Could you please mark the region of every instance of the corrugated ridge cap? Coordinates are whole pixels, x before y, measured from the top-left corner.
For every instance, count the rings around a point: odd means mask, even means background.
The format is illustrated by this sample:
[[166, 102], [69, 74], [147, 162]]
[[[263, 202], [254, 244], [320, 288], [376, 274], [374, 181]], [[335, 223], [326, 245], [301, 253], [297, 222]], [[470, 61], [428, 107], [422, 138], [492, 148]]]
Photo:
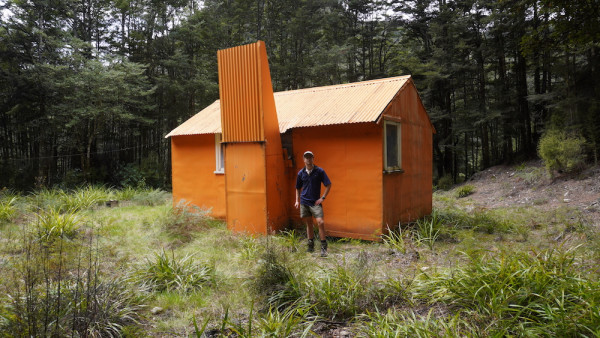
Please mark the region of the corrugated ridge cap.
[[378, 79], [342, 84], [314, 87], [282, 91], [273, 93], [275, 96], [290, 95], [311, 92], [316, 92], [336, 90], [370, 85], [381, 84], [386, 82], [390, 82], [406, 80], [411, 78], [411, 75], [406, 75], [402, 76], [388, 78]]

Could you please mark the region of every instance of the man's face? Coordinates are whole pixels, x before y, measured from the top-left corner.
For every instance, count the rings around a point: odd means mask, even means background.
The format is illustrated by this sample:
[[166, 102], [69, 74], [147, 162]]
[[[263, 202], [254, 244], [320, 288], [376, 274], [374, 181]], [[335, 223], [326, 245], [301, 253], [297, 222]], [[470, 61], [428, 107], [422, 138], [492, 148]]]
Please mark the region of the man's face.
[[309, 167], [313, 165], [313, 163], [314, 157], [312, 156], [305, 156], [304, 158], [304, 162], [306, 166], [310, 166]]

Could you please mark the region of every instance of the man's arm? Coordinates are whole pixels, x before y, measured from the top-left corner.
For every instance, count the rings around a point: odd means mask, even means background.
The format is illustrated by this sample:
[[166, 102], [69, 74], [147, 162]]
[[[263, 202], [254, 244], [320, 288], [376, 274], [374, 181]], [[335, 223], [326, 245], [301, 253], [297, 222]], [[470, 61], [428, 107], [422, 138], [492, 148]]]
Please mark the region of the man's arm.
[[316, 201], [315, 204], [316, 205], [320, 205], [324, 200], [327, 196], [329, 192], [331, 187], [331, 183], [328, 185], [327, 185], [325, 190], [321, 198]]
[[296, 192], [295, 197], [296, 195], [295, 202], [295, 208], [299, 208], [299, 205], [300, 189], [296, 189]]

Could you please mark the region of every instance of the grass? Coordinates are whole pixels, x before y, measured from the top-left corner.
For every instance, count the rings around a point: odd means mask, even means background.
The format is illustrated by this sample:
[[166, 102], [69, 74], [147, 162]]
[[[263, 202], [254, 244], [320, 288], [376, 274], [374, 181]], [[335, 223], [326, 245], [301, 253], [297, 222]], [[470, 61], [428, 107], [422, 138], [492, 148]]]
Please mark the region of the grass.
[[170, 292], [175, 291], [185, 293], [194, 292], [204, 287], [215, 283], [214, 278], [214, 270], [211, 266], [195, 262], [194, 256], [188, 255], [177, 258], [172, 251], [170, 257], [164, 250], [159, 253], [155, 253], [153, 259], [148, 259], [144, 267], [135, 273], [137, 281], [144, 287], [156, 292]]
[[470, 195], [474, 193], [475, 192], [475, 188], [474, 186], [469, 184], [465, 184], [457, 188], [456, 187], [455, 194], [457, 198], [462, 198]]
[[[46, 189], [23, 196], [3, 194], [1, 200], [13, 210], [0, 229], [0, 335], [76, 335], [117, 336], [197, 336], [204, 335], [271, 336], [308, 336], [331, 335], [334, 327], [364, 337], [499, 336], [595, 336], [600, 332], [598, 269], [600, 254], [599, 236], [586, 214], [568, 206], [543, 212], [534, 207], [485, 209], [474, 206], [471, 199], [460, 198], [452, 192], [434, 194], [433, 214], [384, 235], [381, 243], [352, 240], [331, 241], [331, 255], [326, 259], [304, 252], [305, 236], [294, 229], [270, 237], [250, 237], [229, 232], [223, 222], [209, 218], [208, 211], [184, 205], [172, 206], [167, 193], [151, 189], [84, 187], [79, 190]], [[119, 207], [107, 207], [98, 200], [119, 199]], [[72, 322], [73, 314], [80, 313], [82, 321]], [[96, 303], [84, 302], [88, 294]]]

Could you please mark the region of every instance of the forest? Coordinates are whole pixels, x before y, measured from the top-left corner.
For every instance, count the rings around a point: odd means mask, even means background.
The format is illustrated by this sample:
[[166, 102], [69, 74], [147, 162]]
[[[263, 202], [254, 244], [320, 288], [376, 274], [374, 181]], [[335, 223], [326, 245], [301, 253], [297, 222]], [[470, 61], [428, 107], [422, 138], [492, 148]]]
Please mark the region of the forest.
[[600, 3], [596, 0], [456, 0], [372, 0], [164, 0], [0, 0], [0, 186], [20, 190], [53, 186], [72, 187], [84, 184], [106, 184], [114, 186], [142, 186], [170, 188], [170, 144], [165, 134], [219, 97], [216, 50], [262, 40], [266, 42], [274, 89], [280, 91], [411, 74], [437, 132], [434, 136], [434, 178], [457, 182], [498, 163], [518, 163], [536, 156], [540, 139], [549, 132], [581, 141], [583, 159], [589, 163], [597, 163], [600, 150]]

